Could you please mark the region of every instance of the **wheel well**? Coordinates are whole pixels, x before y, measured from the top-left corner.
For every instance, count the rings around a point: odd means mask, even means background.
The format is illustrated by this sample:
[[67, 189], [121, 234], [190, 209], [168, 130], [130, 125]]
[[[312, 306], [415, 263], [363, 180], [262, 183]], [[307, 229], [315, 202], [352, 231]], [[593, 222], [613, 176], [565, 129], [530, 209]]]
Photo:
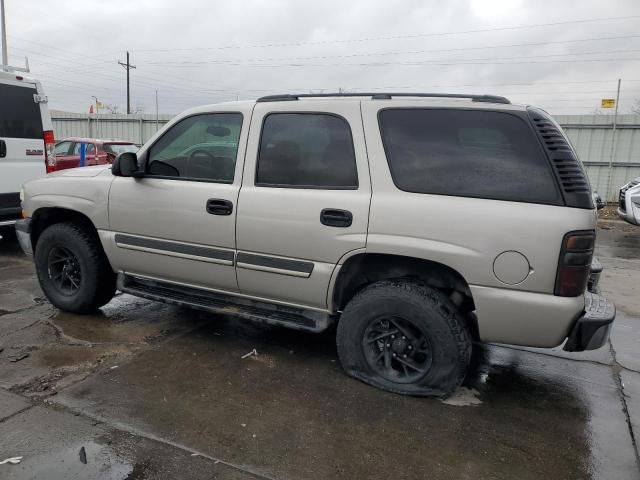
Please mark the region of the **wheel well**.
[[88, 232], [94, 233], [97, 239], [97, 231], [91, 220], [85, 215], [79, 212], [69, 209], [54, 207], [47, 207], [36, 210], [32, 216], [31, 223], [31, 240], [34, 251], [38, 240], [42, 232], [48, 227], [54, 224], [69, 222], [83, 227]]
[[335, 310], [341, 311], [355, 294], [369, 284], [382, 280], [404, 278], [413, 279], [443, 291], [464, 315], [472, 312], [475, 308], [471, 292], [468, 284], [459, 272], [441, 263], [412, 257], [383, 254], [359, 254], [348, 259], [339, 272], [333, 292], [333, 305]]

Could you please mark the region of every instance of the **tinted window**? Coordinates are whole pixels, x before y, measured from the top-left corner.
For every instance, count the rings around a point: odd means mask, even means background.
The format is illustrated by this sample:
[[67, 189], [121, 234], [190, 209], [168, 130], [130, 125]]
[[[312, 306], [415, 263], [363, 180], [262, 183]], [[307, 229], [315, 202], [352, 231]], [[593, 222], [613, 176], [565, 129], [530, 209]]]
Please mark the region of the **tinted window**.
[[71, 144], [71, 142], [59, 142], [55, 147], [55, 154], [58, 155], [68, 155]]
[[198, 115], [184, 119], [169, 129], [151, 148], [149, 153], [148, 174], [153, 175], [206, 180], [228, 183], [232, 182], [234, 177], [236, 157], [242, 124], [242, 115], [238, 113], [222, 113], [216, 114]]
[[39, 105], [34, 100], [35, 88], [16, 86], [12, 85], [0, 84], [0, 137], [39, 139], [43, 139], [43, 129]]
[[484, 111], [432, 109], [390, 109], [380, 112], [380, 127], [387, 157], [394, 182], [400, 189], [413, 192], [555, 204], [561, 200], [548, 162], [529, 126], [521, 119], [513, 114]]
[[257, 185], [329, 188], [350, 188], [357, 187], [357, 174], [353, 142], [349, 125], [345, 120], [336, 116], [325, 114], [274, 113], [267, 116], [264, 122], [260, 146], [256, 181]]

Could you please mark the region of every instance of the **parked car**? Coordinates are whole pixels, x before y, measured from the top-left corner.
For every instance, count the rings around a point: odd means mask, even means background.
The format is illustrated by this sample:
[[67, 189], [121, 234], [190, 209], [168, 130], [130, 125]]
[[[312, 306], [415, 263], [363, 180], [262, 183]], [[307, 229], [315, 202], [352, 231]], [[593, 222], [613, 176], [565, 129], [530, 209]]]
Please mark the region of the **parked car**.
[[20, 217], [21, 206], [19, 193], [23, 183], [45, 175], [51, 163], [55, 161], [53, 153], [54, 139], [52, 124], [47, 104], [47, 100], [40, 82], [17, 70], [0, 71], [0, 227], [14, 224]]
[[619, 204], [617, 212], [620, 218], [634, 225], [640, 225], [640, 177], [638, 177], [623, 186], [619, 191]]
[[[56, 161], [54, 167], [55, 171], [84, 166], [88, 166], [106, 164], [111, 164], [116, 157], [121, 153], [126, 152], [136, 152], [139, 148], [131, 142], [119, 140], [112, 140], [85, 138], [71, 137], [58, 142], [55, 147], [55, 151]], [[82, 148], [86, 149], [84, 163], [82, 163], [81, 158]]]
[[[321, 332], [337, 321], [337, 352], [347, 374], [384, 390], [411, 395], [449, 395], [465, 379], [473, 340], [552, 348], [563, 343], [565, 351], [593, 350], [606, 344], [616, 308], [604, 298], [588, 290], [595, 240], [596, 218], [591, 190], [581, 164], [558, 124], [540, 108], [513, 105], [504, 97], [459, 95], [385, 94], [275, 96], [190, 109], [174, 119], [136, 153], [121, 153], [110, 169], [103, 166], [72, 170], [26, 184], [24, 191], [25, 218], [16, 229], [24, 252], [34, 252], [37, 275], [47, 298], [62, 311], [87, 313], [109, 302], [117, 288], [133, 295], [312, 332]], [[595, 290], [599, 271], [596, 267], [589, 286]]]

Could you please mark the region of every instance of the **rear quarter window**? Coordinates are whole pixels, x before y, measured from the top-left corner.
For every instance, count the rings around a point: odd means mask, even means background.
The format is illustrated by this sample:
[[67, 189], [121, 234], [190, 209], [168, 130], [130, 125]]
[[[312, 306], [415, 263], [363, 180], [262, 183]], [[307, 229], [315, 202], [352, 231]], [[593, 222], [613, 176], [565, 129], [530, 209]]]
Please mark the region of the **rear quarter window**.
[[510, 113], [479, 110], [447, 109], [385, 109], [378, 114], [383, 143], [392, 177], [398, 188], [411, 192], [559, 205], [561, 198], [550, 165], [531, 127], [516, 115]]
[[0, 137], [38, 139], [43, 139], [43, 131], [41, 115], [39, 105], [34, 100], [34, 94], [37, 93], [35, 88], [4, 84], [0, 84]]

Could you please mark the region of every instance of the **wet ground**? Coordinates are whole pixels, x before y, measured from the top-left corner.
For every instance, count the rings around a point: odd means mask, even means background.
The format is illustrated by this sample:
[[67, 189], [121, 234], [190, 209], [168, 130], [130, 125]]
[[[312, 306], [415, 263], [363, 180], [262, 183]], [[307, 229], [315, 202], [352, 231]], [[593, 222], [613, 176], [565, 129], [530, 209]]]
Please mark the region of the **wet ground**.
[[[566, 354], [559, 349], [542, 350], [490, 345], [476, 347], [472, 372], [460, 392], [446, 401], [402, 397], [377, 390], [346, 377], [339, 367], [332, 335], [315, 335], [241, 323], [231, 317], [220, 317], [121, 295], [92, 317], [60, 313], [46, 302], [36, 282], [32, 263], [23, 256], [11, 235], [0, 242], [0, 460], [22, 455], [22, 463], [0, 465], [0, 479], [136, 479], [159, 478], [204, 479], [356, 479], [587, 479], [640, 479], [634, 432], [640, 432], [640, 229], [630, 229], [617, 222], [604, 222], [599, 232], [598, 255], [605, 268], [601, 283], [604, 293], [616, 302], [619, 311], [610, 345], [592, 353]], [[257, 355], [242, 357], [255, 348]]]

